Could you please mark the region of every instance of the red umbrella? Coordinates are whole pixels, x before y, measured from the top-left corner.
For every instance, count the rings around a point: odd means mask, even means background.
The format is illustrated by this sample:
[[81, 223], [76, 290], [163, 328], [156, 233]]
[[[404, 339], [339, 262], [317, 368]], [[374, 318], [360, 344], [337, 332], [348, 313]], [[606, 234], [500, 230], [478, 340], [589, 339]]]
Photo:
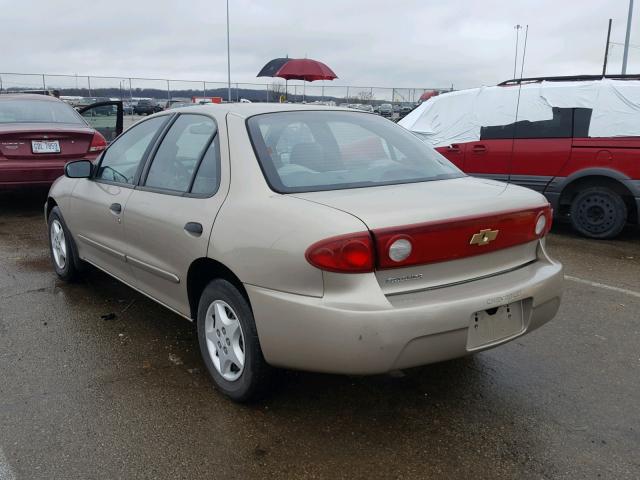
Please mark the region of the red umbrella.
[[[258, 74], [257, 76], [266, 76], [283, 78], [288, 82], [289, 79], [308, 81], [310, 82], [318, 80], [332, 80], [338, 77], [327, 65], [319, 61], [311, 59], [292, 59], [288, 58], [276, 58], [267, 63]], [[303, 100], [305, 95], [303, 91]]]
[[327, 65], [319, 61], [308, 59], [290, 59], [288, 62], [284, 63], [282, 67], [273, 75], [288, 80], [302, 80], [311, 82], [318, 80], [332, 80], [338, 77]]

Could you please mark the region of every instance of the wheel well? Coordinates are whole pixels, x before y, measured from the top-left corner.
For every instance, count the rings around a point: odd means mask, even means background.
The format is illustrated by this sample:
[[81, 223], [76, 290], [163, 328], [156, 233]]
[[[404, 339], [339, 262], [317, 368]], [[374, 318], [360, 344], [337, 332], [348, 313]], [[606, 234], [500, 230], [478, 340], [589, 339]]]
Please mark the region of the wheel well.
[[240, 279], [227, 267], [223, 264], [210, 258], [197, 258], [190, 266], [187, 275], [187, 288], [190, 311], [190, 315], [193, 320], [197, 319], [198, 306], [199, 300], [203, 290], [212, 280], [220, 278], [227, 280], [235, 286], [245, 297], [249, 303], [248, 295]]
[[47, 221], [49, 216], [49, 215], [53, 208], [57, 206], [57, 204], [53, 198], [48, 196], [46, 206], [47, 204], [46, 217]]
[[626, 205], [628, 213], [628, 221], [638, 223], [638, 213], [636, 210], [636, 205], [633, 195], [624, 184], [617, 180], [610, 177], [602, 176], [588, 176], [574, 180], [564, 187], [561, 194], [559, 203], [560, 213], [564, 215], [568, 214], [571, 203], [577, 194], [584, 189], [592, 187], [604, 187], [608, 188], [621, 196]]

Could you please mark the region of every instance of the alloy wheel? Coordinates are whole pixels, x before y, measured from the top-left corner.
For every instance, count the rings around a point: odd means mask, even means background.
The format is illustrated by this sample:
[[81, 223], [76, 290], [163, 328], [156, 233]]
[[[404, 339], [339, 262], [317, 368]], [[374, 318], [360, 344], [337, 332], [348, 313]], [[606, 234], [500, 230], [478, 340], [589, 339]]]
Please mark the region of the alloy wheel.
[[236, 314], [229, 304], [221, 300], [215, 300], [207, 309], [205, 321], [205, 336], [209, 355], [214, 366], [220, 375], [227, 381], [235, 381], [241, 376], [244, 369], [245, 357], [245, 343], [242, 328]]
[[50, 233], [50, 239], [54, 260], [57, 266], [60, 270], [64, 269], [67, 263], [67, 244], [63, 228], [59, 220], [56, 219], [51, 222]]

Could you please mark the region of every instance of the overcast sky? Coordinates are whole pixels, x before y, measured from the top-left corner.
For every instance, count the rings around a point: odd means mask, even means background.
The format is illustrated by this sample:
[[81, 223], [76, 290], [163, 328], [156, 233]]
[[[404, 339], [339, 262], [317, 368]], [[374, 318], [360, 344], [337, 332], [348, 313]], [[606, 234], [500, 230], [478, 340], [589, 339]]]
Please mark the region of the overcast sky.
[[[515, 42], [514, 24], [529, 24], [529, 35], [524, 75], [528, 76], [600, 73], [602, 63], [608, 18], [614, 18], [612, 41], [622, 43], [624, 39], [628, 0], [441, 0], [385, 0], [270, 0], [266, 1], [230, 0], [232, 81], [242, 82], [265, 81], [256, 79], [255, 74], [269, 59], [285, 55], [320, 59], [333, 68], [339, 78], [335, 83], [342, 85], [405, 87], [467, 87], [497, 82], [512, 77]], [[0, 71], [147, 77], [226, 81], [225, 0], [21, 0], [0, 0], [2, 24], [0, 31]], [[620, 73], [622, 46], [614, 45], [611, 54], [609, 72]], [[636, 5], [631, 43], [640, 46], [640, 5]], [[640, 48], [631, 48], [628, 72], [640, 71]]]

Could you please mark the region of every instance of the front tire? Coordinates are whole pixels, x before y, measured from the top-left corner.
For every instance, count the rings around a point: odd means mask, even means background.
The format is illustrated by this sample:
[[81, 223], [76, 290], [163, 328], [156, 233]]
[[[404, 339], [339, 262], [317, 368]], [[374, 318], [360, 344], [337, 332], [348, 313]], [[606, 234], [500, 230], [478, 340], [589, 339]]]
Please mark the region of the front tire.
[[234, 401], [243, 402], [250, 400], [266, 389], [269, 379], [270, 367], [266, 364], [260, 346], [254, 319], [249, 303], [242, 293], [231, 283], [222, 279], [217, 279], [210, 282], [204, 290], [201, 296], [198, 309], [197, 326], [199, 345], [204, 362], [217, 388]]
[[77, 255], [77, 251], [71, 235], [66, 226], [59, 208], [56, 206], [51, 211], [48, 218], [48, 232], [50, 253], [54, 269], [59, 278], [67, 282], [72, 282], [78, 278], [80, 271], [79, 266], [80, 262]]
[[573, 200], [570, 211], [572, 227], [586, 237], [597, 239], [607, 239], [616, 237], [623, 229], [627, 220], [627, 208], [621, 196], [606, 187], [592, 187], [580, 192]]

